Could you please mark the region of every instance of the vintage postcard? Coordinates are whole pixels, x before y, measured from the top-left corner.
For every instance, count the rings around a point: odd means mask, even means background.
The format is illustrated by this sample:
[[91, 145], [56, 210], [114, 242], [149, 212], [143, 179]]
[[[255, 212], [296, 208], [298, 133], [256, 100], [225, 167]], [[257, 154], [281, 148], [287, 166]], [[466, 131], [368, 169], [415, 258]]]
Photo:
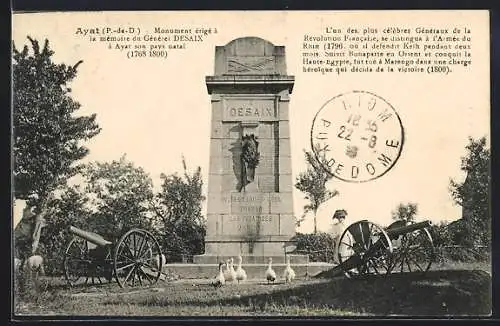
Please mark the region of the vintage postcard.
[[12, 31], [13, 112], [12, 273], [14, 319], [34, 315], [67, 316], [284, 316], [375, 316], [475, 317], [491, 315], [490, 116], [490, 19], [488, 10], [379, 11], [250, 11], [62, 12], [14, 13]]

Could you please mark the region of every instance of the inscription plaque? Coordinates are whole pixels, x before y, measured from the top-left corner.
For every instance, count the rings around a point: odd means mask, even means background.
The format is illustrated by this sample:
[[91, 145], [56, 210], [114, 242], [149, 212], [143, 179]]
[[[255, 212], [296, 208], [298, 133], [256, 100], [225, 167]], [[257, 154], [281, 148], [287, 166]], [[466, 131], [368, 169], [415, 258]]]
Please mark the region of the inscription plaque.
[[225, 99], [223, 102], [223, 121], [278, 121], [278, 116], [274, 99]]
[[273, 215], [267, 214], [259, 215], [224, 215], [222, 218], [223, 222], [221, 226], [224, 234], [240, 236], [248, 238], [271, 235], [279, 235], [279, 215]]

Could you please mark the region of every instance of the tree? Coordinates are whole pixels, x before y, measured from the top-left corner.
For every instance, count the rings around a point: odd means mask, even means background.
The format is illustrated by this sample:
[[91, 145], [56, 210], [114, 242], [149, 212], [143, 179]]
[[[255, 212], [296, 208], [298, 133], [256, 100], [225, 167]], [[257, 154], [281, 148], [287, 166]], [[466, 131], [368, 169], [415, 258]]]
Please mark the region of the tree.
[[179, 260], [185, 255], [191, 255], [203, 252], [204, 247], [205, 227], [205, 221], [202, 215], [202, 203], [205, 199], [202, 193], [202, 187], [203, 185], [200, 166], [194, 173], [190, 174], [187, 169], [186, 163], [184, 158], [182, 158], [184, 173], [183, 177], [176, 174], [167, 175], [163, 174], [161, 176], [163, 181], [161, 191], [157, 194], [154, 207], [157, 216], [162, 223], [161, 232], [163, 236], [165, 250], [167, 253], [167, 260]]
[[49, 48], [49, 41], [46, 39], [42, 50], [37, 40], [28, 37], [32, 47], [32, 54], [26, 44], [21, 52], [13, 44], [13, 144], [15, 197], [19, 199], [27, 199], [30, 195], [35, 194], [42, 199], [58, 186], [64, 183], [68, 177], [76, 174], [80, 167], [73, 164], [86, 156], [89, 150], [79, 142], [92, 138], [101, 131], [96, 121], [96, 115], [74, 117], [81, 105], [70, 97], [71, 90], [68, 85], [76, 76], [78, 66], [83, 62], [81, 61], [70, 67], [64, 64], [56, 64], [52, 62], [53, 51]]
[[490, 151], [487, 147], [486, 137], [482, 137], [476, 140], [469, 136], [469, 142], [466, 148], [466, 155], [461, 158], [461, 170], [466, 173], [466, 178], [462, 183], [450, 179], [450, 188], [451, 194], [456, 203], [463, 207], [462, 226], [467, 236], [464, 240], [465, 244], [471, 245], [475, 243], [486, 245], [490, 245], [491, 235], [491, 217], [489, 208], [490, 190]]
[[[304, 212], [301, 218], [298, 222], [300, 224], [308, 213], [312, 212], [314, 220], [314, 233], [317, 233], [317, 217], [316, 215], [319, 208], [322, 204], [338, 194], [336, 190], [331, 191], [326, 188], [326, 183], [332, 178], [332, 174], [327, 172], [324, 167], [328, 166], [325, 162], [321, 161], [321, 165], [312, 152], [306, 151], [304, 149], [305, 158], [307, 166], [307, 170], [299, 174], [296, 179], [295, 187], [302, 192], [305, 193], [305, 199], [310, 202], [304, 206]], [[326, 159], [322, 158], [320, 159], [324, 160]]]
[[87, 225], [90, 230], [100, 234], [105, 238], [111, 241], [115, 241], [131, 228], [141, 228], [153, 231], [153, 221], [151, 211], [151, 202], [154, 197], [152, 179], [141, 167], [137, 167], [123, 155], [120, 159], [109, 162], [95, 162], [88, 165], [82, 174], [86, 180], [86, 192], [94, 211], [87, 220]]
[[391, 212], [392, 218], [392, 219], [397, 221], [400, 220], [407, 222], [407, 223], [414, 222], [418, 211], [418, 205], [415, 203], [409, 203], [405, 204], [401, 203], [396, 207], [396, 209]]

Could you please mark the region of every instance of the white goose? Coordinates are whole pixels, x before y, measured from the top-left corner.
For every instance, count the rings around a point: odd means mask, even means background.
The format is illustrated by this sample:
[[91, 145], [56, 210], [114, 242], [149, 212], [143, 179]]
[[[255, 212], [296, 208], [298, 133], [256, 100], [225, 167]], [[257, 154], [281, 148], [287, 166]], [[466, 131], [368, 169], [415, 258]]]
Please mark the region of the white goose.
[[234, 268], [234, 260], [231, 256], [230, 261], [230, 273], [233, 280], [233, 282], [237, 280], [237, 276], [236, 272]]
[[273, 282], [277, 279], [275, 271], [272, 268], [272, 258], [269, 258], [268, 268], [267, 269], [265, 273], [268, 284], [270, 283], [268, 282]]
[[239, 284], [240, 281], [244, 281], [247, 279], [247, 275], [245, 270], [242, 267], [242, 257], [240, 256], [238, 256], [238, 265], [236, 271], [236, 278]]
[[293, 269], [291, 268], [290, 263], [290, 256], [287, 256], [286, 261], [286, 269], [285, 267], [283, 278], [285, 279], [285, 283], [287, 283], [292, 282], [295, 278], [295, 273]]
[[233, 266], [232, 265], [231, 259], [226, 260], [226, 270], [224, 271], [224, 275], [226, 282], [234, 282], [236, 279], [236, 273]]
[[224, 263], [222, 262], [220, 263], [219, 264], [219, 272], [212, 283], [213, 286], [219, 287], [225, 284], [225, 279], [224, 275], [223, 268]]

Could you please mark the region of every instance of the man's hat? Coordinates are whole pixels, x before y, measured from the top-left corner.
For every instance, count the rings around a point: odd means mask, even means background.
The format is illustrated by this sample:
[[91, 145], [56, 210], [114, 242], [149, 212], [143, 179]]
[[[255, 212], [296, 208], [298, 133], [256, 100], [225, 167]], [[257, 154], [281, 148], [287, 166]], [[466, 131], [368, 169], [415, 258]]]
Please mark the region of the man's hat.
[[342, 209], [338, 210], [336, 210], [332, 218], [335, 219], [335, 218], [340, 219], [345, 219], [347, 215], [348, 215], [346, 210]]

